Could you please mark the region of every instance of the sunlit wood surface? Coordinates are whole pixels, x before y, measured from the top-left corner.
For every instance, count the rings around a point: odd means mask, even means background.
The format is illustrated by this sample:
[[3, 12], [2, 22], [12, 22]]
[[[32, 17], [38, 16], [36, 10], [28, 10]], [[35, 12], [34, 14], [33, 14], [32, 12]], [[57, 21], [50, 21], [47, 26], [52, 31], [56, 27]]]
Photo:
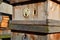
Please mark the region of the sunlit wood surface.
[[8, 27], [9, 17], [10, 16], [2, 16], [1, 28], [2, 27]]

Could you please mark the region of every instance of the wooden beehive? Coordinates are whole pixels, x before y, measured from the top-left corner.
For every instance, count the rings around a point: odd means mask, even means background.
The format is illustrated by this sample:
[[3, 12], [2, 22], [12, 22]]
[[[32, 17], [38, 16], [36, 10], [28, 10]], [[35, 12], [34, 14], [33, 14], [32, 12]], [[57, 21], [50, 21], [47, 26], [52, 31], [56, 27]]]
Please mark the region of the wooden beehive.
[[[13, 9], [14, 10], [13, 13], [12, 21], [13, 27], [10, 28], [16, 30], [29, 31], [38, 32], [51, 33], [56, 32], [60, 32], [59, 27], [60, 29], [59, 25], [60, 27], [59, 23], [60, 25], [60, 4], [58, 2], [50, 1], [52, 0], [47, 0], [47, 1], [35, 3], [22, 5], [14, 6]], [[55, 18], [55, 16], [56, 16], [56, 17]], [[17, 26], [18, 26], [18, 27], [17, 28]], [[24, 29], [23, 30], [23, 28], [24, 28]], [[36, 30], [36, 28], [37, 28], [37, 29]], [[42, 31], [42, 29], [43, 29], [43, 30]]]
[[[50, 1], [52, 0], [48, 0], [45, 2], [41, 2], [29, 4], [23, 5], [17, 5], [19, 6], [12, 5], [14, 6], [13, 10], [14, 9], [12, 20], [12, 26], [10, 26], [10, 27], [12, 31], [12, 35], [11, 39], [13, 40], [24, 40], [24, 35], [25, 37], [27, 34], [27, 37], [26, 37], [25, 38], [26, 38], [28, 39], [25, 39], [26, 40], [60, 40], [60, 24], [59, 26], [60, 22], [60, 4], [59, 3], [60, 1], [56, 2], [58, 0], [53, 1], [55, 0]], [[25, 11], [28, 10], [27, 12]], [[56, 16], [56, 17], [55, 18], [55, 16]], [[38, 35], [37, 36], [37, 34], [38, 34]]]
[[[36, 29], [36, 28], [42, 28], [46, 26], [42, 26], [48, 24], [46, 23], [46, 19], [48, 19], [46, 18], [46, 4], [47, 2], [41, 2], [41, 3], [33, 3], [34, 4], [20, 5], [20, 6], [14, 6], [14, 13], [13, 13], [13, 17], [12, 17], [12, 24], [17, 24], [17, 25], [14, 25], [13, 27], [11, 27], [11, 29], [15, 29], [15, 30], [24, 30], [27, 31], [29, 29], [29, 31], [36, 31], [36, 32], [39, 32], [40, 30], [44, 32], [43, 30], [40, 29]], [[18, 29], [18, 27], [17, 26], [18, 26], [18, 24], [20, 24], [19, 26], [20, 26], [20, 29]], [[44, 29], [46, 32], [48, 32], [46, 31], [47, 30], [47, 28]], [[41, 27], [39, 27], [41, 25]], [[23, 27], [25, 28], [23, 29]], [[15, 29], [16, 27], [17, 29]], [[25, 25], [25, 24], [27, 24]], [[23, 26], [21, 27], [21, 26]], [[29, 28], [27, 29], [27, 28]], [[43, 8], [42, 7], [43, 7]], [[27, 11], [27, 12], [26, 12]], [[21, 25], [22, 24], [22, 25]], [[14, 28], [13, 28], [14, 27]]]

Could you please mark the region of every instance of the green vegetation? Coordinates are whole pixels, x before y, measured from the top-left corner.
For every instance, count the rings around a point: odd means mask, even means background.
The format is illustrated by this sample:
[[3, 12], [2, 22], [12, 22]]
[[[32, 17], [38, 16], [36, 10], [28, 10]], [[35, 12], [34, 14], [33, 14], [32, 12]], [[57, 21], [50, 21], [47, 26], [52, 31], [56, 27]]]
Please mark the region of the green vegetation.
[[10, 38], [12, 36], [10, 35], [0, 35], [0, 38]]

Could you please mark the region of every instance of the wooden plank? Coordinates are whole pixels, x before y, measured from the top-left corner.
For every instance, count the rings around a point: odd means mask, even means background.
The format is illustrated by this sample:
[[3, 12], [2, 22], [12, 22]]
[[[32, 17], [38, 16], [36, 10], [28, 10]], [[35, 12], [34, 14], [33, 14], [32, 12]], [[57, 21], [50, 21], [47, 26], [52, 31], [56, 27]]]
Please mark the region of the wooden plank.
[[13, 9], [12, 5], [2, 2], [0, 5], [0, 12], [6, 13], [12, 15], [13, 12], [12, 7]]
[[[44, 10], [46, 2], [42, 3], [44, 2], [40, 3], [38, 3], [26, 5], [16, 6], [14, 8], [14, 14], [16, 14], [12, 16], [14, 16], [12, 20], [14, 21], [14, 20], [18, 21], [19, 19], [21, 23], [21, 20], [23, 20], [22, 23], [24, 22], [27, 23], [25, 22], [26, 20], [28, 25], [29, 22], [27, 21], [33, 21], [31, 22], [35, 21], [34, 22], [36, 21], [38, 23], [40, 21], [46, 21], [46, 17], [45, 12], [46, 14], [45, 10], [47, 9]], [[27, 17], [23, 15], [25, 15], [25, 11], [23, 10], [27, 10], [31, 11], [26, 14], [28, 15], [27, 18], [25, 18]], [[34, 14], [35, 12], [36, 10], [36, 14]], [[43, 8], [42, 9], [42, 7], [43, 7]], [[17, 15], [17, 13], [18, 13], [18, 14]]]
[[9, 27], [11, 30], [16, 30], [20, 31], [19, 30], [23, 31], [27, 31], [30, 32], [28, 31], [33, 32], [39, 32], [40, 34], [40, 32], [44, 33], [48, 33], [49, 31], [47, 26], [43, 26], [33, 25], [13, 25]]
[[30, 25], [28, 24], [32, 25], [36, 24], [34, 25], [47, 25], [46, 22], [47, 21], [27, 21], [29, 20], [26, 21], [22, 20], [18, 21], [17, 19], [17, 21], [13, 20], [12, 23], [13, 24], [26, 24]]
[[52, 26], [40, 25], [35, 25], [37, 24], [32, 25], [30, 24], [28, 25], [24, 24], [26, 25], [21, 24], [17, 25], [19, 24], [15, 24], [9, 27], [12, 31], [13, 30], [22, 31], [33, 32], [46, 33], [55, 33], [60, 32], [60, 26]]

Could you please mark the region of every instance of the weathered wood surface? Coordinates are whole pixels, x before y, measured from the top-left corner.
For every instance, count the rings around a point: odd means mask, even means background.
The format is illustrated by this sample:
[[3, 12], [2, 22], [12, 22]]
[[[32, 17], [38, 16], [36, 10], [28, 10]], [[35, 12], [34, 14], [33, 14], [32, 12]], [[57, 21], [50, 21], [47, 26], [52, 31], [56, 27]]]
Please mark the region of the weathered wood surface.
[[60, 4], [57, 3], [52, 1], [48, 1], [48, 9], [47, 14], [48, 12], [48, 17], [49, 21], [48, 19], [48, 25], [58, 25], [59, 27], [60, 23]]
[[22, 33], [12, 32], [12, 36], [11, 40], [43, 40], [47, 40], [47, 35], [38, 35], [30, 34], [26, 34], [26, 38], [24, 39], [25, 33]]
[[43, 35], [42, 34], [38, 35], [32, 34], [28, 34], [22, 33], [12, 32], [12, 36], [11, 40], [22, 40], [22, 38], [26, 35], [27, 40], [60, 40], [60, 33], [47, 34]]
[[49, 32], [48, 27], [44, 26], [40, 26], [34, 25], [13, 25], [9, 28], [11, 28], [11, 30], [18, 30], [25, 31], [36, 32], [48, 33]]
[[13, 14], [13, 9], [12, 5], [10, 5], [6, 3], [2, 2], [0, 5], [0, 12], [9, 14]]
[[42, 33], [40, 32], [45, 33], [51, 33], [60, 32], [60, 25], [59, 27], [57, 26], [48, 26], [42, 25], [44, 26], [40, 25], [25, 25], [27, 24], [23, 25], [17, 25], [15, 24], [9, 27], [11, 30], [15, 30], [20, 31], [18, 30], [23, 31], [28, 31], [33, 32], [37, 32]]
[[[12, 17], [13, 21], [16, 20], [18, 21], [19, 20], [22, 24], [25, 20], [27, 23], [25, 24], [31, 23], [29, 22], [27, 21], [36, 21], [38, 23], [40, 21], [45, 21], [41, 23], [43, 24], [44, 22], [45, 24], [46, 18], [46, 14], [45, 9], [46, 11], [45, 7], [46, 5], [45, 4], [47, 3], [42, 3], [44, 2], [40, 3], [32, 4], [27, 5], [15, 6], [14, 8], [13, 19]], [[27, 18], [26, 18], [23, 16], [25, 11], [23, 10], [26, 9], [29, 8], [30, 13], [26, 14], [30, 16]], [[34, 10], [36, 10], [36, 14], [34, 14]], [[34, 23], [32, 22], [31, 22], [32, 24]], [[21, 21], [22, 19], [22, 23]]]
[[[11, 29], [14, 29], [14, 30], [22, 30], [23, 31], [43, 32], [43, 33], [55, 33], [55, 32], [60, 32], [60, 29], [59, 28], [60, 28], [60, 4], [57, 3], [49, 0], [48, 0], [48, 3], [47, 2], [41, 2], [41, 3], [29, 4], [29, 5], [20, 5], [20, 6], [14, 6], [13, 21], [12, 21], [14, 25], [13, 25], [13, 27], [10, 27]], [[23, 15], [24, 14], [24, 10], [23, 10], [24, 8], [30, 8], [30, 14], [28, 14], [29, 16], [28, 18], [25, 18]], [[36, 13], [37, 15], [33, 15], [34, 11], [35, 8], [34, 7], [38, 8]], [[39, 24], [38, 26], [34, 25], [33, 24]], [[23, 24], [22, 26], [21, 25], [17, 25], [17, 24]], [[32, 24], [32, 25], [28, 26], [27, 25]], [[45, 25], [40, 25], [40, 24], [45, 24]], [[28, 24], [24, 26], [24, 24]], [[47, 21], [46, 19], [48, 19]], [[55, 16], [57, 16], [55, 17]], [[40, 21], [42, 21], [40, 22]], [[37, 5], [37, 6], [36, 5]], [[33, 25], [33, 26], [32, 25]], [[36, 28], [36, 29], [35, 29]]]
[[[58, 4], [58, 3], [48, 0], [48, 3], [47, 2], [35, 3], [35, 4], [29, 4], [29, 5], [20, 5], [20, 6], [14, 6], [14, 13], [13, 13], [13, 23], [17, 23], [17, 24], [20, 24], [21, 21], [21, 24], [24, 24], [23, 22], [25, 22], [25, 24], [29, 24], [29, 23], [34, 24], [33, 22], [30, 22], [30, 21], [34, 21], [35, 22], [36, 21], [39, 24], [39, 21], [41, 21], [43, 25], [44, 23], [47, 24], [48, 23], [48, 25], [55, 25], [56, 26], [57, 25], [57, 26], [60, 26], [59, 24], [60, 24], [60, 4]], [[27, 9], [27, 8], [29, 8], [30, 13], [28, 13], [29, 16], [28, 16], [28, 18], [25, 18], [23, 15], [24, 15], [24, 10], [25, 8]], [[36, 9], [36, 14], [34, 15], [34, 11]], [[45, 20], [48, 19], [48, 21]], [[56, 17], [55, 16], [56, 16]], [[16, 21], [16, 22], [15, 22]], [[26, 22], [25, 21], [26, 21]], [[29, 21], [29, 22], [28, 22]]]

